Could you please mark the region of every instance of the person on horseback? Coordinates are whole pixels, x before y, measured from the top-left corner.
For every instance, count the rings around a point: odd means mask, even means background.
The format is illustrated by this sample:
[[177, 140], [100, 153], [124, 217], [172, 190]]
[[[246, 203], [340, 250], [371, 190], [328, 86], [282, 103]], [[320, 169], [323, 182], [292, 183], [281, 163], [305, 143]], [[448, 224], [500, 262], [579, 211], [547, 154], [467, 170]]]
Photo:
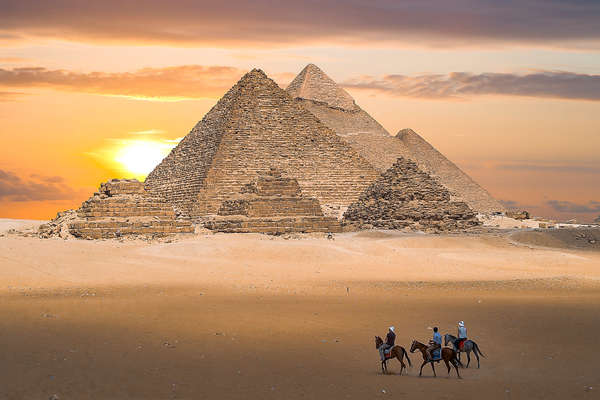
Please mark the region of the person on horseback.
[[467, 341], [467, 330], [465, 326], [464, 321], [459, 321], [458, 326], [458, 331], [457, 340], [453, 343], [455, 351], [459, 351], [463, 342]]
[[433, 331], [434, 331], [433, 338], [429, 343], [429, 345], [426, 351], [430, 362], [434, 359], [433, 355], [433, 351], [438, 350], [436, 349], [441, 349], [442, 341], [442, 337], [440, 333], [438, 332], [438, 328], [434, 326]]
[[390, 326], [388, 332], [386, 336], [386, 341], [380, 346], [378, 350], [379, 350], [381, 359], [383, 362], [385, 359], [385, 350], [390, 349], [394, 346], [395, 342], [396, 335], [395, 334], [395, 330], [394, 326]]

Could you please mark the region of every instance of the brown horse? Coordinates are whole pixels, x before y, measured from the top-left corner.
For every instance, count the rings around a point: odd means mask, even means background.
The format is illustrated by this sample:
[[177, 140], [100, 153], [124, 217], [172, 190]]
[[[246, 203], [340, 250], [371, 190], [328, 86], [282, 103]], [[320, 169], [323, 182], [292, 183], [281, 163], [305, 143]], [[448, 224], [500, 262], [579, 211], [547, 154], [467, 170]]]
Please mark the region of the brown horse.
[[458, 360], [456, 351], [448, 347], [441, 348], [441, 354], [442, 358], [438, 360], [429, 360], [428, 356], [426, 352], [427, 346], [413, 339], [410, 350], [411, 353], [418, 349], [422, 352], [423, 359], [423, 363], [421, 366], [419, 376], [422, 376], [422, 369], [427, 363], [431, 363], [432, 371], [433, 369], [434, 376], [437, 376], [435, 370], [434, 366], [434, 362], [444, 361], [447, 367], [449, 376], [451, 370], [450, 363], [455, 367], [457, 374], [458, 378], [461, 378], [459, 372], [458, 368], [459, 364], [462, 368], [462, 363]]
[[[400, 375], [402, 375], [403, 370], [407, 368], [403, 361], [403, 357], [406, 357], [408, 364], [412, 367], [411, 361], [405, 349], [402, 346], [396, 345], [391, 348], [389, 353], [389, 357], [386, 357], [381, 363], [382, 371], [384, 374], [387, 373], [387, 363], [386, 365], [387, 360], [395, 358], [401, 363]], [[383, 340], [379, 336], [375, 336], [375, 344], [377, 350], [383, 344]]]

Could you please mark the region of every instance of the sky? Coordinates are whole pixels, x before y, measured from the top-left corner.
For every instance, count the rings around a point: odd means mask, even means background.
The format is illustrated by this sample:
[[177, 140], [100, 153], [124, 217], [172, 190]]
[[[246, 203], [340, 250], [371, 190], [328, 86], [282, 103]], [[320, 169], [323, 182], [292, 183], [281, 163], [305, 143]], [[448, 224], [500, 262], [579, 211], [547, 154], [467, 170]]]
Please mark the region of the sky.
[[246, 71], [259, 67], [284, 88], [307, 63], [315, 63], [350, 93], [360, 105], [393, 134], [406, 127], [416, 131], [508, 207], [529, 210], [533, 215], [559, 220], [591, 221], [600, 215], [600, 0], [447, 0], [243, 1], [151, 1], [105, 0], [101, 2], [0, 0], [0, 218], [50, 219], [62, 210], [78, 207], [104, 181], [113, 178], [143, 178]]

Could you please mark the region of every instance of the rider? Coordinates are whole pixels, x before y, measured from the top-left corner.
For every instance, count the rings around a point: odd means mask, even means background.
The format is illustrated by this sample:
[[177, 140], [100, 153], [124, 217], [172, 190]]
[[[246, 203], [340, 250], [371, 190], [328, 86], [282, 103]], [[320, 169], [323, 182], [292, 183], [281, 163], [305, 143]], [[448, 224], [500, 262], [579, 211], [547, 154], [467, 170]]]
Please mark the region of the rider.
[[457, 340], [452, 344], [456, 352], [460, 351], [461, 346], [463, 342], [467, 340], [467, 330], [465, 326], [464, 321], [459, 321], [458, 324], [458, 333]]
[[429, 358], [429, 361], [433, 360], [433, 351], [434, 351], [441, 348], [442, 342], [442, 337], [440, 333], [438, 332], [438, 328], [434, 326], [433, 330], [434, 334], [433, 333], [433, 338], [429, 343], [429, 345], [426, 351]]
[[380, 346], [378, 350], [379, 350], [381, 359], [383, 362], [385, 359], [385, 350], [386, 350], [393, 347], [394, 345], [396, 336], [394, 332], [395, 330], [394, 326], [390, 326], [387, 334], [385, 343], [384, 343]]

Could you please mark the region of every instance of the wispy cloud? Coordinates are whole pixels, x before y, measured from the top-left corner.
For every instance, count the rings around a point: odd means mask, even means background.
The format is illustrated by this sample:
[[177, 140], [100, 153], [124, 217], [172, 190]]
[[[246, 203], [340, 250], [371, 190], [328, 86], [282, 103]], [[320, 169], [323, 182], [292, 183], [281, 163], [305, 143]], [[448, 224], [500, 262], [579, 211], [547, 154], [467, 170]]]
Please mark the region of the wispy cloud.
[[395, 75], [387, 75], [380, 78], [366, 76], [348, 80], [342, 83], [347, 88], [374, 90], [396, 96], [424, 98], [433, 99], [464, 98], [477, 95], [504, 95], [587, 100], [600, 101], [600, 75], [592, 75], [561, 71], [540, 71], [523, 75], [503, 73], [490, 73], [474, 74], [466, 72], [454, 72], [447, 74], [434, 74], [417, 76]]
[[46, 87], [63, 90], [84, 92], [107, 95], [117, 95], [135, 98], [190, 98], [219, 97], [242, 76], [245, 71], [233, 67], [221, 66], [210, 66], [188, 65], [182, 66], [159, 68], [146, 68], [131, 72], [118, 73], [96, 72], [87, 73], [64, 70], [50, 70], [42, 67], [26, 68], [0, 69], [0, 86], [9, 87]]
[[590, 201], [586, 203], [581, 204], [568, 201], [550, 200], [545, 203], [556, 211], [560, 212], [571, 213], [600, 213], [600, 201]]
[[151, 129], [147, 130], [137, 131], [130, 132], [128, 133], [135, 135], [153, 135], [164, 134], [167, 132], [166, 131], [158, 129]]
[[600, 164], [595, 165], [585, 164], [587, 165], [575, 164], [547, 164], [525, 163], [517, 163], [515, 164], [500, 164], [495, 167], [499, 169], [521, 171], [538, 171], [547, 172], [570, 173], [577, 173], [600, 174]]
[[373, 0], [369, 1], [307, 0], [300, 2], [275, 2], [268, 0], [232, 0], [216, 2], [184, 0], [145, 0], [142, 5], [134, 0], [111, 0], [83, 2], [76, 0], [0, 0], [0, 37], [6, 40], [33, 37], [95, 42], [167, 43], [171, 44], [236, 46], [247, 44], [264, 46], [297, 43], [309, 43], [336, 42], [351, 45], [391, 42], [452, 47], [481, 43], [530, 43], [551, 46], [584, 45], [589, 42], [597, 44], [600, 38], [598, 23], [600, 16], [600, 3], [595, 0], [529, 0], [509, 1], [487, 0], [423, 0], [417, 1]]
[[3, 170], [0, 169], [0, 200], [19, 202], [30, 201], [63, 200], [72, 199], [77, 196], [77, 192], [67, 185], [62, 177], [56, 176], [45, 176], [37, 174], [32, 174], [26, 177], [22, 177], [11, 171]]
[[[146, 68], [131, 72], [110, 73], [106, 72], [92, 72], [88, 73], [65, 70], [50, 70], [43, 67], [0, 69], [0, 87], [15, 88], [47, 87], [55, 89], [125, 97], [137, 99], [152, 99], [162, 101], [176, 99], [217, 98], [223, 95], [246, 71], [230, 66], [185, 65], [161, 68]], [[417, 76], [389, 75], [379, 78], [364, 76], [347, 80], [341, 84], [347, 88], [373, 90], [385, 93], [390, 95], [431, 99], [465, 98], [478, 95], [507, 95], [600, 101], [600, 75], [590, 75], [556, 71], [541, 71], [524, 75], [492, 73], [474, 74], [463, 72]], [[284, 72], [273, 76], [283, 86], [293, 78], [294, 73]]]
[[16, 92], [0, 91], [0, 102], [7, 101], [14, 101], [25, 94], [26, 93]]

